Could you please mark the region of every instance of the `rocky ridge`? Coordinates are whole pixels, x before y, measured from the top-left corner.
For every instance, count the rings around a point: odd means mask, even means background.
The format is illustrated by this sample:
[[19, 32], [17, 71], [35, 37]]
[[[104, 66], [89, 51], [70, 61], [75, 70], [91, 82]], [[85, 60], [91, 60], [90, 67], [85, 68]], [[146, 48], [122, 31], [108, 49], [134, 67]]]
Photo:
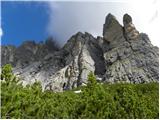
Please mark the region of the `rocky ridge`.
[[111, 83], [120, 82], [134, 83], [159, 82], [159, 58], [158, 47], [153, 46], [150, 41], [147, 35], [143, 33], [139, 33], [132, 22], [132, 18], [127, 13], [123, 17], [123, 26], [119, 24], [119, 23], [116, 19], [112, 14], [108, 14], [106, 18], [105, 23], [103, 26], [103, 37], [98, 36], [96, 39], [91, 34], [87, 33], [83, 33], [79, 32], [71, 37], [67, 42], [60, 50], [56, 49], [53, 49], [55, 47], [50, 47], [51, 49], [47, 46], [38, 44], [31, 42], [24, 43], [24, 44], [17, 48], [13, 46], [1, 46], [2, 56], [2, 65], [9, 63], [14, 66], [14, 73], [22, 79], [23, 85], [35, 83], [34, 82], [39, 80], [42, 84], [42, 89], [45, 90], [62, 91], [67, 89], [71, 89], [81, 85], [85, 85], [87, 82], [87, 77], [90, 71], [94, 71], [98, 81]]

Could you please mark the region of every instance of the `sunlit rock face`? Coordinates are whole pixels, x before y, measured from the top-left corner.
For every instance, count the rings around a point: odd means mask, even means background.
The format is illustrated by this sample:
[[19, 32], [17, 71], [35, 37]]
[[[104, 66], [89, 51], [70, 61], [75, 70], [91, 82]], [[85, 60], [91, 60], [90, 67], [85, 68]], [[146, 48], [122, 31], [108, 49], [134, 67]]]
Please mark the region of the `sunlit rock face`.
[[[112, 15], [108, 15], [110, 19], [107, 18], [105, 19], [110, 21], [108, 22], [107, 20], [104, 26], [105, 27], [106, 27], [103, 32], [103, 33], [107, 33], [107, 35], [104, 34], [104, 42], [105, 40], [109, 41], [108, 46], [106, 43], [107, 47], [103, 49], [105, 62], [106, 69], [106, 73], [104, 75], [104, 81], [113, 83], [118, 82], [140, 83], [142, 83], [154, 81], [158, 81], [159, 78], [158, 73], [159, 63], [158, 65], [159, 56], [158, 52], [158, 48], [153, 46], [150, 41], [147, 35], [142, 33], [139, 34], [139, 33], [134, 26], [132, 22], [132, 17], [127, 14], [126, 13], [123, 17], [123, 21], [124, 25], [123, 30], [122, 28], [116, 20], [114, 16], [110, 17]], [[107, 32], [110, 30], [116, 30], [113, 32]], [[110, 22], [111, 21], [115, 21], [117, 22]], [[107, 24], [110, 23], [109, 25]]]
[[127, 13], [123, 17], [123, 27], [112, 14], [108, 14], [105, 20], [103, 27], [103, 36], [95, 38], [89, 33], [83, 33], [79, 32], [71, 37], [64, 46], [60, 49], [56, 48], [56, 46], [49, 43], [48, 44], [39, 44], [31, 42], [26, 42], [19, 47], [9, 46], [1, 46], [2, 56], [2, 65], [9, 63], [14, 66], [14, 74], [20, 77], [22, 81], [24, 86], [28, 84], [32, 84], [37, 81], [41, 81], [43, 91], [46, 90], [58, 91], [58, 92], [69, 89], [72, 89], [78, 86], [85, 85], [87, 82], [87, 77], [90, 71], [94, 72], [98, 80], [102, 82], [113, 83], [119, 82], [136, 83], [158, 82], [159, 78], [159, 58], [158, 47], [153, 46], [150, 41], [147, 35], [143, 33], [139, 33], [136, 29], [132, 22], [132, 18]]

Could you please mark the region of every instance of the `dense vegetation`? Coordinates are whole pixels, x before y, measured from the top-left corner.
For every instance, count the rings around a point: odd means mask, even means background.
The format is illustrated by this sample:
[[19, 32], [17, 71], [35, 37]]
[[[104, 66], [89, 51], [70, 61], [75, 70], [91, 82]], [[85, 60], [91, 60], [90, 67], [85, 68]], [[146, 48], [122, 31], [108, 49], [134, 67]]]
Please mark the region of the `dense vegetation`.
[[82, 90], [82, 92], [77, 94], [73, 92], [74, 90], [70, 91], [66, 91], [61, 93], [56, 93], [49, 91], [42, 92], [40, 83], [36, 83], [31, 86], [22, 87], [22, 84], [17, 84], [18, 80], [13, 76], [11, 66], [7, 65], [2, 68], [1, 80], [1, 117], [4, 118], [96, 118], [149, 118], [159, 118], [159, 110], [158, 83], [138, 84], [122, 84], [122, 83], [110, 85], [111, 84], [103, 84], [97, 83], [94, 75], [91, 72], [88, 77], [88, 83], [86, 87], [77, 88]]

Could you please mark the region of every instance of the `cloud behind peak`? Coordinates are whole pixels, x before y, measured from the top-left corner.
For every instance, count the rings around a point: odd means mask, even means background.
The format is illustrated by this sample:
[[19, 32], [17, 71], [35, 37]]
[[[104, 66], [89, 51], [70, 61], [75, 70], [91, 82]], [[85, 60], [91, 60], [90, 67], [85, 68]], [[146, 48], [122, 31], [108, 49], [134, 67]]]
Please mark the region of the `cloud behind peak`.
[[92, 34], [94, 36], [102, 36], [103, 25], [105, 20], [105, 18], [108, 13], [112, 13], [116, 17], [118, 21], [122, 24], [122, 20], [123, 16], [125, 13], [129, 13], [132, 17], [135, 25], [140, 32], [145, 32], [151, 36], [151, 41], [152, 41], [154, 45], [156, 42], [155, 38], [159, 35], [155, 36], [155, 30], [152, 34], [153, 29], [152, 24], [156, 24], [154, 23], [149, 23], [149, 22], [156, 10], [156, 9], [149, 10], [148, 7], [153, 8], [153, 6], [155, 6], [151, 0], [148, 0], [151, 2], [146, 3], [146, 7], [143, 7], [143, 10], [141, 4], [136, 3], [124, 2], [72, 2], [57, 2], [53, 1], [47, 2], [49, 10], [49, 22], [47, 28], [48, 34], [53, 36], [58, 42], [62, 47], [70, 37], [74, 34], [80, 31], [83, 32], [88, 32]]

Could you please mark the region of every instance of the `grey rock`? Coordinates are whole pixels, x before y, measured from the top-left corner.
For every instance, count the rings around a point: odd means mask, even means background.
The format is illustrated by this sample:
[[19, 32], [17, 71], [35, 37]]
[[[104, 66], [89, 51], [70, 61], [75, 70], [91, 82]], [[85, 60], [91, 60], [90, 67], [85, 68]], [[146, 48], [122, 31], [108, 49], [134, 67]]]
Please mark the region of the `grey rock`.
[[[158, 48], [153, 46], [150, 41], [147, 35], [142, 33], [138, 33], [138, 31], [134, 27], [132, 22], [132, 18], [127, 14], [125, 14], [123, 18], [124, 28], [124, 38], [121, 38], [126, 41], [124, 41], [119, 44], [118, 42], [112, 46], [111, 47], [112, 43], [109, 44], [110, 48], [109, 50], [104, 51], [104, 56], [106, 65], [106, 72], [104, 76], [104, 81], [107, 82], [113, 83], [118, 82], [139, 83], [152, 82], [152, 81], [157, 82], [159, 81], [159, 67], [158, 63], [159, 57]], [[134, 33], [132, 31], [128, 31], [127, 27], [133, 27], [134, 31], [135, 31], [139, 34], [135, 37], [131, 37], [130, 34]], [[121, 39], [117, 39], [117, 41], [120, 40], [121, 42]]]
[[106, 18], [105, 23], [103, 26], [103, 38], [104, 42], [102, 43], [105, 43], [101, 46], [103, 46], [102, 48], [104, 52], [108, 51], [110, 49], [115, 47], [116, 49], [118, 43], [119, 44], [123, 44], [126, 40], [125, 41], [124, 31], [122, 25], [120, 25], [120, 24], [112, 14], [108, 14]]
[[116, 18], [112, 14], [108, 14], [106, 18], [105, 23], [103, 26], [103, 37], [99, 36], [95, 39], [90, 33], [83, 33], [79, 32], [71, 37], [64, 46], [60, 49], [57, 48], [55, 43], [49, 40], [44, 43], [36, 43], [32, 41], [28, 41], [24, 42], [21, 46], [17, 47], [13, 46], [1, 46], [2, 58], [2, 66], [9, 63], [13, 65], [14, 69], [13, 70], [14, 74], [21, 78], [24, 86], [28, 84], [32, 84], [37, 81], [40, 81], [42, 85], [42, 90], [51, 90], [57, 92], [62, 92], [63, 90], [72, 89], [78, 86], [82, 86], [87, 84], [87, 77], [90, 71], [94, 72], [99, 82], [105, 82], [112, 83], [119, 82], [136, 83], [159, 82], [159, 48], [152, 45], [147, 35], [143, 33], [139, 33], [136, 29], [132, 22], [132, 18], [126, 13], [123, 18], [123, 22], [124, 26], [120, 25]]
[[124, 26], [125, 36], [128, 40], [139, 40], [137, 38], [139, 35], [139, 33], [136, 29], [133, 23], [132, 24], [132, 19], [130, 15], [126, 14], [123, 16], [123, 22]]
[[116, 37], [122, 35], [123, 35], [123, 28], [122, 27], [116, 19], [114, 15], [113, 17], [113, 15], [109, 13], [106, 18], [105, 23], [103, 26], [103, 36], [104, 40], [108, 41], [109, 42], [113, 42], [113, 40], [116, 40]]
[[[97, 45], [96, 39], [91, 35], [87, 33], [84, 34], [79, 32], [75, 35], [71, 37], [71, 38], [68, 42], [62, 49], [62, 51], [68, 51], [68, 53], [65, 57], [65, 67], [59, 71], [56, 72], [52, 79], [53, 81], [61, 79], [61, 83], [57, 83], [62, 86], [63, 86], [63, 89], [67, 89], [71, 89], [80, 85], [88, 83], [87, 82], [87, 78], [90, 71], [94, 72], [99, 75], [103, 74], [105, 72], [104, 61], [102, 52], [100, 47], [98, 46]], [[57, 86], [54, 82], [55, 86]], [[60, 90], [61, 92], [62, 90], [62, 89]]]

